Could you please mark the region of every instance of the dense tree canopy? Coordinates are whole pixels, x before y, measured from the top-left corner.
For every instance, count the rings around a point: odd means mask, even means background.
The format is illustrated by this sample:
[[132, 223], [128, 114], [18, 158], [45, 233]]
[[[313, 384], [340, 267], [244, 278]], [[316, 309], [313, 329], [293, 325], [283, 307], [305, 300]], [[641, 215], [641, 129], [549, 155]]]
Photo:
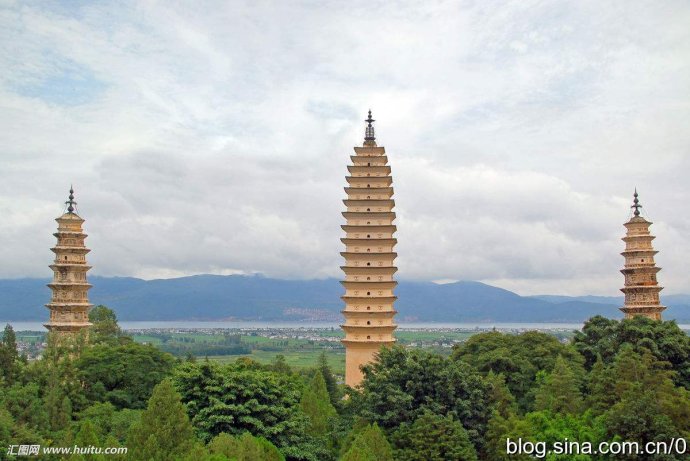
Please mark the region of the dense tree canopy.
[[206, 441], [222, 433], [240, 435], [245, 432], [265, 438], [277, 446], [289, 457], [300, 459], [311, 459], [316, 456], [308, 432], [309, 420], [299, 407], [304, 385], [296, 375], [277, 372], [253, 363], [244, 361], [236, 364], [218, 365], [207, 363], [186, 363], [180, 366], [175, 375], [175, 382], [200, 437]]
[[79, 370], [79, 377], [83, 384], [85, 395], [92, 401], [109, 401], [117, 408], [126, 408], [137, 409], [144, 408], [154, 386], [171, 374], [175, 361], [172, 356], [150, 345], [143, 345], [136, 343], [128, 343], [120, 345], [100, 344], [85, 349], [77, 361], [76, 366]]
[[668, 362], [676, 373], [674, 380], [676, 384], [681, 385], [690, 390], [690, 336], [683, 332], [674, 321], [655, 321], [642, 317], [637, 317], [620, 321], [597, 316], [586, 322], [581, 332], [577, 332], [573, 341], [573, 347], [584, 356], [586, 369], [591, 369], [599, 357], [606, 364], [613, 362], [616, 356], [623, 345], [627, 344], [640, 353], [647, 349], [659, 361]]
[[411, 423], [427, 411], [440, 415], [451, 415], [465, 427], [474, 443], [479, 444], [491, 413], [488, 395], [490, 388], [480, 375], [465, 362], [449, 359], [423, 350], [394, 347], [381, 350], [377, 361], [363, 367], [364, 377], [361, 388], [362, 392], [352, 394], [352, 403], [355, 407], [358, 415], [370, 421], [378, 423], [384, 429], [391, 430], [405, 423]]
[[548, 372], [552, 371], [558, 357], [574, 364], [582, 363], [582, 358], [577, 352], [560, 342], [553, 336], [538, 332], [528, 332], [517, 335], [506, 334], [497, 332], [489, 332], [475, 335], [456, 348], [453, 353], [453, 358], [470, 364], [479, 371], [485, 374], [491, 372], [505, 376], [506, 384], [517, 401], [521, 409], [527, 410], [532, 408], [536, 383], [536, 378], [539, 371]]
[[411, 424], [403, 424], [393, 433], [392, 440], [395, 447], [395, 459], [401, 461], [453, 461], [457, 460], [470, 461], [477, 461], [477, 454], [475, 448], [469, 439], [467, 432], [460, 423], [451, 416], [441, 416], [428, 412], [424, 412]]
[[[182, 461], [300, 460], [327, 461], [445, 460], [528, 461], [531, 456], [506, 453], [506, 439], [548, 443], [619, 441], [655, 442], [690, 436], [690, 392], [687, 388], [688, 338], [673, 322], [654, 322], [642, 319], [620, 322], [594, 317], [570, 344], [536, 331], [516, 335], [493, 332], [477, 334], [455, 349], [450, 358], [431, 350], [396, 347], [381, 350], [377, 360], [365, 366], [362, 386], [351, 390], [338, 382], [323, 353], [313, 368], [291, 368], [283, 355], [264, 366], [245, 357], [223, 365], [192, 357], [182, 362], [150, 345], [135, 344], [119, 328], [113, 311], [101, 306], [93, 310], [91, 332], [60, 343], [52, 335], [42, 358], [29, 362], [17, 356], [14, 331], [6, 328], [0, 346], [0, 445], [19, 444], [129, 446], [129, 456], [108, 456], [112, 461], [174, 459]], [[587, 453], [550, 454], [548, 460], [605, 461]], [[635, 459], [682, 460], [686, 453]], [[72, 456], [78, 461], [88, 457]]]

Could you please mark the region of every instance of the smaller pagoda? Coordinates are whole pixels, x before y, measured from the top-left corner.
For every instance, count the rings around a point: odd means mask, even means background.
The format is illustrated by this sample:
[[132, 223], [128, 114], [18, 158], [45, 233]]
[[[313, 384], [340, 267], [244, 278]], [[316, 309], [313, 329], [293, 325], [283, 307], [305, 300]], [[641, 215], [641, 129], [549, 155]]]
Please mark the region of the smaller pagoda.
[[51, 249], [55, 254], [55, 259], [53, 264], [49, 266], [54, 272], [53, 280], [48, 286], [52, 291], [51, 302], [45, 305], [50, 311], [50, 321], [44, 325], [50, 332], [62, 335], [74, 335], [92, 325], [87, 316], [92, 306], [89, 302], [88, 291], [92, 286], [87, 282], [86, 273], [92, 267], [87, 265], [86, 255], [90, 250], [85, 247], [84, 241], [87, 236], [82, 229], [83, 220], [76, 212], [76, 205], [73, 188], [71, 186], [65, 213], [56, 219], [58, 226], [57, 232], [53, 234], [57, 239], [57, 245]]
[[627, 229], [626, 236], [622, 239], [626, 244], [625, 250], [622, 254], [625, 259], [625, 265], [621, 271], [625, 278], [625, 286], [621, 290], [625, 295], [625, 301], [624, 306], [620, 308], [625, 314], [626, 319], [638, 316], [644, 316], [654, 320], [661, 320], [661, 312], [667, 308], [660, 304], [659, 293], [663, 288], [657, 283], [657, 273], [662, 269], [657, 267], [654, 258], [658, 252], [653, 249], [652, 242], [656, 236], [650, 234], [649, 228], [652, 223], [640, 216], [641, 205], [638, 198], [637, 190], [635, 190], [632, 208], [633, 215], [629, 221], [624, 224]]

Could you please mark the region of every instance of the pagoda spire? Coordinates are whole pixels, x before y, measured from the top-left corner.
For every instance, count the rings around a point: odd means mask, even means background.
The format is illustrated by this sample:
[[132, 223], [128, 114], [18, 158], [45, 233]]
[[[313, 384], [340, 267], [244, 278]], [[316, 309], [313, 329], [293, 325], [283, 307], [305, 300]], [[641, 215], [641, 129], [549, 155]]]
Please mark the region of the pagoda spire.
[[368, 118], [364, 120], [367, 125], [365, 129], [364, 147], [371, 146], [375, 147], [377, 145], [375, 141], [375, 130], [373, 124], [376, 121], [372, 117], [372, 113], [370, 109], [368, 112]]
[[53, 234], [57, 239], [57, 244], [50, 250], [56, 255], [53, 264], [49, 266], [54, 272], [53, 281], [47, 286], [52, 290], [51, 302], [45, 305], [50, 311], [50, 321], [44, 325], [51, 334], [57, 334], [61, 336], [72, 336], [88, 328], [91, 324], [88, 318], [88, 313], [92, 306], [89, 301], [87, 292], [92, 287], [87, 281], [86, 273], [92, 267], [87, 265], [86, 256], [90, 251], [85, 245], [84, 241], [87, 236], [83, 231], [82, 227], [84, 220], [75, 212], [74, 189], [70, 187], [69, 199], [65, 203], [67, 207], [63, 215], [57, 218], [58, 227], [57, 232]]
[[652, 224], [640, 215], [640, 210], [642, 206], [639, 201], [637, 190], [635, 190], [632, 208], [634, 210], [633, 215], [628, 222], [624, 224], [627, 230], [626, 236], [622, 240], [626, 243], [626, 247], [622, 254], [625, 259], [625, 265], [621, 271], [625, 278], [625, 286], [621, 290], [625, 295], [624, 307], [619, 308], [625, 313], [625, 318], [631, 318], [637, 316], [643, 316], [656, 320], [661, 320], [661, 312], [667, 308], [660, 304], [659, 294], [663, 287], [658, 286], [657, 273], [662, 269], [657, 267], [653, 257], [659, 252], [653, 250], [652, 241], [656, 238], [650, 234], [649, 228]]
[[354, 147], [355, 155], [351, 156], [352, 164], [348, 166], [348, 170], [344, 216], [347, 223], [342, 227], [346, 234], [341, 240], [345, 245], [345, 251], [341, 253], [346, 262], [341, 268], [346, 276], [341, 283], [345, 287], [343, 316], [345, 321], [341, 326], [345, 333], [346, 366], [345, 383], [353, 387], [359, 385], [363, 377], [360, 367], [374, 360], [381, 347], [389, 347], [395, 343], [393, 332], [397, 326], [393, 323], [395, 312], [393, 305], [396, 298], [393, 292], [397, 284], [393, 277], [397, 269], [394, 264], [397, 253], [393, 252], [398, 240], [393, 237], [397, 227], [392, 223], [395, 219], [391, 171], [384, 148], [376, 145], [371, 111], [369, 110], [364, 147]]
[[638, 198], [638, 193], [636, 187], [634, 193], [633, 198], [634, 196], [633, 204], [630, 209], [634, 209], [634, 216], [639, 216], [640, 214], [639, 208], [643, 207], [642, 206], [639, 201]]
[[67, 211], [68, 213], [72, 213], [75, 211], [77, 203], [74, 199], [74, 192], [73, 187], [71, 184], [70, 187], [68, 199], [69, 200], [64, 203], [69, 206], [67, 206]]

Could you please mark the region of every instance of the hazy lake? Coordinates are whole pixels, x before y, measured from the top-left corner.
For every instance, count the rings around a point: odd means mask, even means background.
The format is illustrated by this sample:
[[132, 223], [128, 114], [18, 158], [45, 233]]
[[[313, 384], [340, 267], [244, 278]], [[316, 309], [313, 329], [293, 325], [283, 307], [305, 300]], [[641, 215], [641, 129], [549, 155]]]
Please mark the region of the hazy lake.
[[[125, 330], [156, 329], [219, 329], [300, 328], [340, 328], [338, 322], [280, 321], [271, 322], [267, 321], [120, 321], [120, 326]], [[464, 323], [400, 322], [398, 324], [400, 329], [452, 329], [471, 330], [478, 329], [482, 330], [495, 328], [499, 330], [581, 330], [583, 323], [539, 323], [535, 322], [525, 323]], [[16, 331], [46, 331], [41, 322], [24, 322], [0, 321], [0, 329], [5, 323], [10, 323]], [[680, 324], [681, 329], [690, 330], [690, 324]]]
[[[338, 322], [278, 321], [273, 322], [265, 321], [120, 321], [120, 327], [126, 330], [153, 329], [231, 329], [286, 328], [340, 328]], [[576, 323], [440, 323], [418, 322], [405, 323], [401, 322], [398, 328], [405, 329], [431, 328], [440, 329], [488, 329], [495, 328], [501, 330], [530, 329], [561, 329], [573, 330], [582, 328], [582, 324]], [[16, 331], [41, 331], [45, 330], [41, 322], [24, 322], [0, 321], [0, 327], [9, 322]], [[680, 326], [690, 328], [690, 325]]]

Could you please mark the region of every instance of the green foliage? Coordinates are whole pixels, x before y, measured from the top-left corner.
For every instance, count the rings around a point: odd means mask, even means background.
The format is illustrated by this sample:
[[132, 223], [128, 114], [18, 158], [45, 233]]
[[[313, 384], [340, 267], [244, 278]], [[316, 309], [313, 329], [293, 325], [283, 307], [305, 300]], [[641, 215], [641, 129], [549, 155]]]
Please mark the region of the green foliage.
[[336, 410], [340, 408], [343, 395], [340, 387], [337, 382], [337, 380], [333, 374], [331, 369], [328, 363], [328, 359], [324, 350], [319, 356], [316, 368], [322, 373], [324, 379], [331, 403]]
[[395, 459], [401, 461], [452, 461], [456, 460], [471, 461], [477, 461], [477, 453], [468, 436], [467, 432], [460, 423], [451, 416], [442, 416], [426, 412], [421, 415], [411, 424], [404, 423], [392, 434], [392, 439], [395, 450]]
[[79, 370], [80, 381], [85, 385], [83, 391], [90, 401], [109, 401], [117, 408], [126, 408], [135, 409], [144, 408], [154, 386], [170, 374], [175, 363], [175, 359], [169, 354], [160, 351], [154, 347], [133, 343], [119, 345], [99, 344], [83, 351], [76, 364]]
[[[0, 406], [0, 449], [2, 450], [9, 446], [11, 443], [13, 433], [13, 429], [16, 424], [11, 414], [4, 407]], [[0, 452], [0, 459], [2, 459], [3, 454]]]
[[500, 414], [497, 410], [494, 414], [489, 422], [485, 437], [485, 441], [483, 453], [483, 459], [491, 461], [527, 461], [532, 459], [529, 455], [508, 454], [506, 452], [506, 439], [517, 440], [519, 437], [526, 438], [531, 432], [529, 424], [518, 416], [511, 412], [505, 415]]
[[291, 374], [292, 372], [291, 368], [287, 363], [284, 355], [278, 354], [272, 362], [270, 366], [271, 369], [276, 372], [286, 374]]
[[122, 331], [118, 324], [116, 313], [111, 309], [103, 305], [99, 305], [92, 308], [89, 313], [89, 321], [93, 324], [90, 329], [89, 335], [89, 339], [92, 344], [102, 344], [100, 343], [117, 344], [120, 340], [120, 338], [124, 338]]
[[[656, 394], [652, 391], [646, 390], [641, 387], [635, 392], [629, 394], [606, 413], [604, 419], [608, 437], [613, 440], [630, 440], [639, 442], [642, 447], [649, 442], [667, 442], [674, 438], [684, 437], [674, 424], [672, 420], [665, 414]], [[637, 458], [639, 459], [686, 460], [685, 455], [671, 456], [660, 455]], [[630, 459], [630, 457], [622, 457], [617, 459]]]
[[611, 373], [607, 371], [606, 367], [600, 357], [598, 357], [591, 370], [588, 376], [587, 389], [588, 387], [588, 394], [586, 398], [586, 404], [591, 409], [594, 414], [601, 414], [615, 404], [616, 400], [616, 396], [611, 392], [615, 387], [615, 376]]
[[419, 349], [408, 350], [401, 347], [394, 347], [389, 349], [384, 348], [379, 352], [378, 360], [363, 367], [364, 377], [361, 387], [362, 391], [353, 393], [351, 397], [354, 413], [363, 418], [377, 423], [384, 429], [393, 430], [403, 423], [411, 423], [426, 411], [441, 415], [451, 415], [465, 427], [474, 443], [480, 443], [491, 413], [491, 406], [489, 400], [489, 387], [479, 374], [463, 361], [453, 360]]
[[128, 442], [129, 453], [132, 459], [152, 461], [165, 461], [181, 457], [191, 451], [196, 442], [191, 424], [187, 415], [186, 410], [180, 399], [180, 395], [175, 389], [170, 379], [166, 379], [155, 387], [146, 409], [142, 414], [140, 421], [134, 424], [130, 431]]
[[18, 371], [18, 360], [19, 358], [17, 350], [16, 337], [15, 333], [11, 325], [7, 324], [4, 329], [2, 341], [0, 343], [0, 385], [4, 383], [6, 385], [12, 384], [17, 379]]
[[340, 461], [393, 461], [393, 452], [390, 444], [386, 438], [383, 432], [375, 422], [374, 424], [365, 426], [359, 429], [356, 436], [343, 456]]
[[79, 423], [89, 421], [93, 423], [100, 437], [102, 438], [109, 436], [120, 443], [124, 443], [131, 426], [139, 420], [142, 412], [138, 410], [123, 409], [118, 411], [109, 401], [104, 403], [97, 403], [85, 409], [78, 415]]
[[221, 366], [209, 363], [182, 363], [173, 377], [187, 407], [193, 423], [202, 439], [207, 440], [224, 432], [233, 435], [240, 435], [245, 432], [265, 438], [280, 448], [281, 452], [288, 457], [300, 459], [315, 459], [316, 450], [306, 433], [308, 421], [300, 409], [302, 383], [298, 376], [270, 370], [249, 360]]
[[300, 403], [303, 412], [309, 419], [307, 433], [316, 437], [322, 437], [326, 435], [331, 425], [331, 420], [338, 414], [330, 402], [330, 398], [322, 372], [317, 370], [308, 386], [304, 390]]
[[645, 350], [643, 354], [636, 353], [630, 345], [625, 345], [616, 357], [614, 363], [604, 372], [609, 375], [607, 381], [615, 383], [613, 387], [604, 390], [604, 394], [598, 398], [619, 403], [624, 400], [633, 400], [644, 391], [653, 393], [658, 410], [669, 418], [679, 431], [690, 432], [690, 393], [684, 388], [674, 386], [673, 379], [675, 373], [668, 369], [668, 364], [657, 360], [652, 354]]
[[[571, 414], [557, 414], [547, 410], [530, 413], [526, 415], [525, 419], [529, 427], [526, 439], [536, 442], [545, 442], [550, 446], [557, 442], [562, 442], [566, 440], [572, 440], [582, 444], [586, 442], [596, 443], [605, 439], [605, 428], [601, 420], [595, 419], [590, 412], [575, 415]], [[553, 455], [548, 459], [567, 461], [565, 460], [586, 461], [593, 459], [588, 454], [571, 454]]]
[[[38, 379], [42, 386], [45, 397], [47, 408], [53, 427], [63, 427], [65, 420], [71, 420], [71, 411], [79, 411], [87, 406], [87, 402], [77, 366], [76, 359], [86, 348], [85, 337], [82, 333], [72, 337], [62, 337], [52, 334], [47, 334], [48, 344], [41, 361], [36, 364]], [[66, 408], [64, 401], [65, 397], [69, 399], [70, 412], [65, 412]]]
[[[81, 427], [74, 440], [74, 444], [80, 447], [84, 448], [92, 446], [97, 447], [101, 447], [102, 445], [92, 423], [87, 420]], [[69, 459], [71, 461], [80, 461], [84, 460], [95, 461], [103, 461], [106, 459], [106, 455], [77, 455], [73, 454]]]
[[501, 416], [505, 417], [516, 412], [517, 408], [514, 396], [510, 392], [506, 385], [505, 378], [502, 374], [496, 374], [491, 370], [484, 379], [489, 386], [489, 390], [488, 397], [495, 411], [497, 411]]
[[[531, 458], [505, 454], [506, 438], [545, 442], [634, 440], [642, 443], [690, 435], [690, 392], [682, 386], [687, 342], [672, 322], [591, 320], [572, 348], [541, 332], [516, 335], [489, 333], [476, 335], [454, 351], [451, 359], [425, 350], [383, 349], [377, 361], [365, 366], [362, 387], [348, 390], [351, 398], [343, 400], [340, 388], [323, 353], [315, 368], [293, 372], [283, 356], [267, 366], [246, 358], [225, 366], [201, 360], [177, 361], [154, 347], [128, 343], [117, 329], [114, 312], [100, 307], [93, 310], [90, 347], [81, 336], [60, 343], [51, 335], [43, 359], [28, 363], [17, 358], [12, 331], [6, 331], [0, 344], [0, 363], [16, 367], [8, 380], [7, 368], [0, 371], [0, 444], [129, 446], [127, 459], [192, 461], [290, 460], [334, 461], [338, 452], [342, 461], [401, 459], [519, 461]], [[547, 460], [600, 460], [586, 455], [550, 455]], [[11, 360], [1, 352], [15, 351]], [[209, 446], [203, 446], [195, 433]]]
[[37, 429], [31, 428], [17, 422], [10, 412], [0, 404], [0, 460], [5, 460], [16, 459], [16, 457], [5, 456], [7, 448], [11, 445], [30, 444], [41, 444], [45, 443], [44, 439]]
[[0, 389], [0, 402], [5, 409], [10, 413], [17, 424], [25, 426], [32, 429], [43, 431], [49, 426], [49, 420], [47, 412], [43, 402], [40, 397], [40, 386], [36, 383], [29, 383], [25, 385], [16, 384], [6, 389]]
[[533, 402], [536, 376], [538, 371], [551, 372], [558, 357], [562, 356], [568, 363], [581, 363], [583, 359], [576, 351], [561, 343], [554, 336], [539, 332], [528, 332], [517, 335], [495, 332], [476, 334], [454, 350], [452, 357], [457, 360], [465, 361], [481, 372], [486, 374], [492, 371], [497, 374], [503, 374], [510, 392], [516, 399], [520, 409], [524, 411], [531, 409]]
[[535, 400], [535, 410], [548, 410], [554, 413], [577, 414], [581, 412], [583, 405], [583, 401], [578, 378], [572, 368], [562, 357], [558, 357], [554, 366], [553, 370], [546, 378], [537, 390]]
[[620, 321], [607, 319], [597, 315], [585, 323], [582, 331], [576, 333], [573, 343], [575, 348], [584, 356], [586, 369], [591, 369], [599, 356], [606, 365], [613, 362], [621, 347], [626, 343], [632, 346], [636, 352], [641, 353], [645, 350], [649, 351], [657, 360], [669, 363], [675, 372], [674, 382], [690, 390], [690, 337], [681, 330], [674, 321], [655, 321], [640, 316]]
[[208, 446], [209, 450], [213, 454], [219, 454], [223, 455], [227, 458], [237, 461], [284, 461], [285, 457], [280, 452], [271, 442], [262, 437], [254, 437], [247, 432], [239, 436], [232, 436], [226, 433], [220, 434], [212, 439]]

